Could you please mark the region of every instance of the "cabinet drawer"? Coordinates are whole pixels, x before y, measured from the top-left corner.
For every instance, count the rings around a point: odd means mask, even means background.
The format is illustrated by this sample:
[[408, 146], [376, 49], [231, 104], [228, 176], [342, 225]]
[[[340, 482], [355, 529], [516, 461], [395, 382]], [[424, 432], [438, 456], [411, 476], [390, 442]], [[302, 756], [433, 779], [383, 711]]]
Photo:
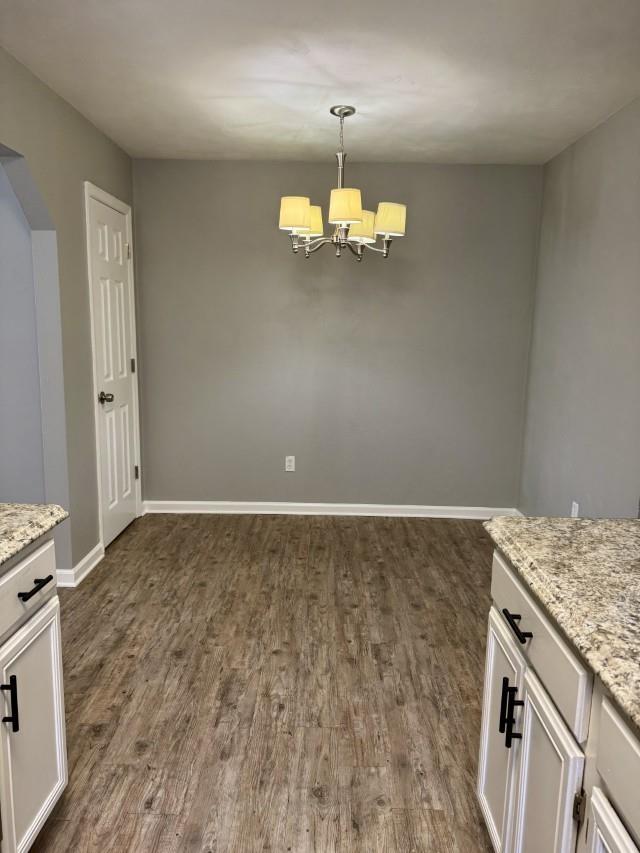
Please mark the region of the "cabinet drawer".
[[[50, 540], [44, 544], [0, 577], [0, 637], [5, 635], [28, 614], [36, 610], [56, 592], [56, 578], [54, 541]], [[51, 580], [38, 591], [29, 596], [39, 584], [35, 583], [36, 579], [42, 582], [51, 576]], [[27, 600], [20, 599], [19, 593], [28, 595]]]
[[[578, 742], [583, 743], [587, 737], [592, 686], [592, 676], [566, 642], [499, 552], [495, 550], [493, 560], [492, 583], [492, 595], [497, 607], [504, 614], [504, 610], [521, 618], [514, 623], [523, 632], [529, 632], [533, 635], [520, 644], [520, 648], [536, 672]], [[513, 633], [517, 636], [516, 631], [512, 626]]]
[[636, 837], [640, 839], [640, 741], [606, 697], [602, 703], [596, 765], [599, 773], [605, 783], [612, 801]]

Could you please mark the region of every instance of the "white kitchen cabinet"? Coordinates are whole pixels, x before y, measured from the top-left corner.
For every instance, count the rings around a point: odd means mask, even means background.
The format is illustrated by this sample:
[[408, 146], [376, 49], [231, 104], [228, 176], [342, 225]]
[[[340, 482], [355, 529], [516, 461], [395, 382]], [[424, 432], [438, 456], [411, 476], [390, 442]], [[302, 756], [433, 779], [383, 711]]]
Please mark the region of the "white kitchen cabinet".
[[0, 732], [0, 804], [2, 823], [1, 853], [21, 853], [28, 850], [66, 784], [67, 774], [60, 634], [59, 600], [56, 596], [35, 613], [0, 649], [0, 681], [2, 685], [0, 700], [3, 716]]
[[[513, 819], [513, 791], [520, 748], [519, 740], [515, 738], [510, 746], [506, 747], [507, 731], [517, 724], [517, 706], [512, 706], [512, 699], [521, 691], [524, 668], [524, 660], [508, 631], [500, 614], [493, 607], [489, 617], [486, 658], [478, 782], [478, 797], [495, 850], [499, 853], [508, 853], [511, 849], [511, 839]], [[507, 718], [508, 708], [513, 708], [512, 720]]]
[[570, 853], [576, 847], [577, 823], [573, 815], [575, 798], [580, 795], [584, 768], [584, 756], [540, 682], [531, 669], [526, 669], [524, 679], [520, 764], [515, 809], [514, 853]]
[[[640, 853], [640, 738], [632, 722], [626, 717], [607, 690], [536, 600], [531, 591], [508, 560], [496, 550], [494, 554], [492, 580], [492, 605], [489, 622], [478, 784], [479, 800], [496, 853]], [[520, 706], [505, 713], [513, 722], [515, 742], [508, 755], [500, 751], [501, 740], [496, 733], [495, 720], [503, 716], [496, 697], [505, 674], [517, 689], [513, 694]]]
[[599, 787], [594, 787], [591, 794], [589, 812], [588, 845], [588, 853], [638, 853], [638, 849], [627, 832], [615, 811]]

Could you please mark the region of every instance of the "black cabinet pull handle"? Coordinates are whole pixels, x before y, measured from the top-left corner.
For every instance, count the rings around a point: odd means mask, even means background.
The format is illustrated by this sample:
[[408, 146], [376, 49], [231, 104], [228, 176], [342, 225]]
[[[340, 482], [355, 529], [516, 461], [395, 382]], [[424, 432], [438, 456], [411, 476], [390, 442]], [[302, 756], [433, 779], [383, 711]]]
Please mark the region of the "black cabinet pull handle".
[[524, 701], [515, 699], [517, 692], [517, 687], [507, 687], [508, 695], [506, 716], [505, 747], [510, 750], [513, 740], [518, 740], [522, 738], [522, 734], [512, 730], [515, 723], [514, 713], [515, 707], [524, 705]]
[[10, 692], [11, 715], [2, 717], [2, 723], [12, 723], [12, 732], [19, 732], [19, 715], [18, 706], [17, 683], [17, 678], [15, 675], [11, 675], [9, 679], [9, 685], [4, 684], [0, 685], [0, 690]]
[[525, 645], [528, 639], [533, 637], [533, 633], [529, 631], [522, 631], [517, 624], [521, 618], [521, 614], [512, 614], [507, 608], [503, 608], [502, 612], [510, 627], [521, 644]]
[[505, 732], [507, 717], [507, 707], [509, 691], [509, 681], [508, 677], [503, 677], [502, 682], [501, 702], [500, 706], [499, 729], [499, 734], [504, 734]]
[[53, 580], [53, 575], [49, 574], [46, 578], [41, 579], [37, 578], [34, 579], [34, 586], [29, 592], [18, 592], [18, 597], [21, 601], [25, 602], [35, 595], [49, 583]]

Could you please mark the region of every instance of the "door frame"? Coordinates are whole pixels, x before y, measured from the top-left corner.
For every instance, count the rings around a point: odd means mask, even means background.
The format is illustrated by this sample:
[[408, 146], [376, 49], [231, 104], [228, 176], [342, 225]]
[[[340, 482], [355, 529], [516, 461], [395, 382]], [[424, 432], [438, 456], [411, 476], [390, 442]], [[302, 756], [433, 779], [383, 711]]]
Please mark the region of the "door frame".
[[[133, 247], [132, 214], [131, 207], [114, 196], [88, 181], [84, 181], [85, 240], [87, 264], [92, 362], [92, 379], [94, 410], [94, 428], [96, 452], [96, 467], [98, 491], [99, 526], [99, 545], [104, 553], [103, 511], [100, 437], [98, 416], [99, 412], [95, 333], [95, 321], [92, 296], [93, 280], [91, 249], [91, 236], [90, 203], [92, 199], [96, 200], [124, 215], [126, 223], [126, 242]], [[135, 359], [136, 369], [133, 385], [133, 423], [134, 457], [141, 473], [140, 452], [140, 431], [138, 373], [139, 363], [137, 345], [137, 329], [135, 307], [135, 288], [133, 258], [133, 249], [127, 259], [130, 281], [129, 302], [131, 329], [131, 356]], [[142, 516], [141, 476], [134, 481], [135, 495], [136, 517]]]

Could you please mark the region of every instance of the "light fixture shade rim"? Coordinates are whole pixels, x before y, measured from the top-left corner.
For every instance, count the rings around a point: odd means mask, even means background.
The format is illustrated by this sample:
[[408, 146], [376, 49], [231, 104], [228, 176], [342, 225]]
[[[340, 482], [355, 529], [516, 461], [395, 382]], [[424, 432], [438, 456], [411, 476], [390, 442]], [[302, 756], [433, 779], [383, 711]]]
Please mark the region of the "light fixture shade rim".
[[375, 216], [374, 211], [362, 210], [362, 221], [359, 223], [354, 223], [349, 230], [348, 239], [353, 242], [365, 244], [372, 244], [376, 242], [376, 237], [374, 231]]
[[406, 205], [400, 203], [390, 202], [380, 202], [376, 216], [374, 229], [376, 234], [391, 237], [398, 237], [405, 236], [406, 232]]
[[335, 188], [331, 190], [328, 221], [332, 224], [339, 225], [347, 225], [362, 222], [362, 208], [361, 191], [356, 188]]
[[322, 207], [319, 205], [310, 205], [310, 226], [308, 231], [305, 236], [314, 237], [312, 238], [324, 236], [324, 227], [322, 215]]
[[310, 200], [308, 197], [296, 196], [281, 196], [279, 223], [279, 228], [294, 234], [306, 233], [310, 227]]

